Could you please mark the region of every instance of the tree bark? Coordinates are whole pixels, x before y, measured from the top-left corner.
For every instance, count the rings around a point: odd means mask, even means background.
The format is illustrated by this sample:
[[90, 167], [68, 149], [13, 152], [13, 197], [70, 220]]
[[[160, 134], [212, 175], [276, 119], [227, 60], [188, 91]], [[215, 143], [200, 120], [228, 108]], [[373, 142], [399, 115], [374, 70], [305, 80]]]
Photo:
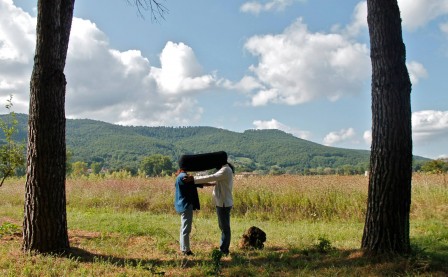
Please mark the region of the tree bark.
[[409, 218], [411, 198], [412, 154], [411, 105], [410, 101], [411, 85], [405, 62], [406, 56], [402, 35], [400, 11], [396, 0], [368, 0], [368, 21], [371, 49], [372, 79], [372, 139], [367, 211], [362, 242], [362, 248], [370, 253], [397, 253], [401, 254], [410, 252], [409, 225]]
[[66, 153], [65, 130], [65, 100], [66, 82], [64, 71], [73, 14], [74, 0], [39, 0], [36, 33], [36, 46], [33, 71], [31, 76], [28, 133], [27, 165], [23, 230], [23, 250], [27, 252], [50, 253], [58, 253], [66, 251], [69, 247], [67, 228], [65, 182]]

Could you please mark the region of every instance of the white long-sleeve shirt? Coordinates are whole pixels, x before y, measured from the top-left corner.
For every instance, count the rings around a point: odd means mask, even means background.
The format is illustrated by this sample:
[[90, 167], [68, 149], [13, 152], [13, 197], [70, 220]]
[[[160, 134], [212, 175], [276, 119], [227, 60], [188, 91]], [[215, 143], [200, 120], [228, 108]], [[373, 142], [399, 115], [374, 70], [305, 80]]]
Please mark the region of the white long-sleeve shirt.
[[221, 167], [216, 173], [210, 175], [202, 176], [195, 176], [194, 179], [195, 184], [202, 184], [210, 182], [216, 182], [216, 185], [214, 187], [213, 194], [215, 201], [216, 206], [223, 207], [233, 207], [233, 197], [232, 193], [233, 187], [233, 173], [231, 168], [226, 164]]

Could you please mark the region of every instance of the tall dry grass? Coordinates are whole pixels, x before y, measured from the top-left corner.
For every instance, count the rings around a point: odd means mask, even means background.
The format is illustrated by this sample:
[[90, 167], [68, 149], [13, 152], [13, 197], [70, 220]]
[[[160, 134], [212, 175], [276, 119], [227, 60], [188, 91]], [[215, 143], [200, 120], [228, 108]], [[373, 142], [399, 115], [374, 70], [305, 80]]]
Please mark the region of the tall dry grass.
[[[234, 180], [234, 208], [231, 213], [235, 216], [253, 218], [264, 220], [296, 220], [301, 219], [314, 220], [352, 219], [361, 220], [365, 213], [367, 179], [362, 176], [308, 176], [285, 175], [281, 176], [255, 176]], [[174, 193], [174, 178], [133, 178], [131, 179], [93, 181], [86, 179], [70, 180], [67, 186], [68, 206], [72, 208], [98, 208], [107, 209], [148, 211], [154, 213], [174, 213], [173, 205]], [[212, 188], [199, 189], [201, 204], [201, 214], [214, 216], [215, 210], [211, 194]]]
[[362, 176], [312, 176], [283, 175], [279, 176], [272, 176], [252, 177], [235, 181], [235, 206], [234, 213], [243, 216], [254, 217], [265, 220], [270, 220], [274, 219], [279, 220], [319, 220], [348, 219], [361, 220], [365, 212], [367, 189], [367, 179]]
[[[368, 178], [363, 176], [314, 176], [283, 175], [279, 176], [254, 176], [234, 180], [234, 207], [232, 211], [233, 216], [252, 219], [267, 220], [303, 220], [318, 221], [347, 220], [359, 222], [363, 222], [366, 209]], [[67, 179], [67, 209], [80, 210], [98, 209], [117, 211], [144, 211], [156, 214], [174, 214], [173, 202], [174, 196], [174, 177], [165, 177], [161, 178], [131, 178], [117, 179], [89, 178]], [[443, 220], [448, 219], [448, 194], [447, 175], [441, 175], [413, 174], [412, 191], [411, 219], [419, 219], [424, 220], [433, 218]], [[23, 206], [23, 189], [24, 179], [7, 182], [0, 190], [0, 208], [4, 211], [18, 205]], [[212, 188], [199, 189], [201, 205], [201, 214], [205, 216], [214, 216], [215, 210], [212, 195]]]

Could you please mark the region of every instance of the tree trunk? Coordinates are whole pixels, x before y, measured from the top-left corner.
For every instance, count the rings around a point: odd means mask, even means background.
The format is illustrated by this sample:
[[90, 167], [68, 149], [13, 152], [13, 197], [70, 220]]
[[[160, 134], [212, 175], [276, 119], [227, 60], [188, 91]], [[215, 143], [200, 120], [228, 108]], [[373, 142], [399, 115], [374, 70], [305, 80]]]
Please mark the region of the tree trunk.
[[412, 158], [411, 107], [410, 99], [411, 85], [405, 62], [406, 55], [402, 35], [400, 13], [396, 0], [368, 0], [368, 21], [371, 49], [372, 77], [372, 139], [367, 211], [362, 242], [362, 247], [366, 252], [375, 254], [382, 253], [406, 253], [410, 252], [409, 227], [409, 218], [411, 198]]
[[59, 253], [65, 251], [69, 248], [67, 229], [65, 183], [66, 152], [65, 131], [65, 97], [66, 83], [64, 71], [73, 14], [74, 0], [39, 0], [36, 34], [36, 46], [33, 71], [31, 76], [28, 133], [27, 165], [23, 230], [23, 250], [27, 252], [50, 253]]

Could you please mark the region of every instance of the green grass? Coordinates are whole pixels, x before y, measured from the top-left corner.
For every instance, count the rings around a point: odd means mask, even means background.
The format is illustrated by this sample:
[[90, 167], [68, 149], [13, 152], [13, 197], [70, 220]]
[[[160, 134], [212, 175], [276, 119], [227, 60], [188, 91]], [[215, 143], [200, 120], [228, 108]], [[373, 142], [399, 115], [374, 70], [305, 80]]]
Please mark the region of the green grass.
[[[411, 240], [414, 251], [409, 257], [381, 258], [372, 259], [362, 255], [360, 248], [365, 208], [367, 179], [361, 176], [328, 176], [324, 177], [286, 176], [275, 176], [235, 180], [235, 207], [232, 212], [232, 234], [231, 255], [218, 260], [211, 255], [219, 242], [219, 232], [209, 189], [203, 189], [200, 193], [202, 209], [194, 214], [194, 223], [191, 242], [195, 256], [187, 258], [179, 255], [179, 232], [180, 218], [173, 210], [173, 178], [102, 180], [67, 180], [68, 203], [67, 208], [71, 254], [60, 256], [23, 254], [21, 250], [21, 223], [23, 219], [23, 180], [11, 180], [0, 189], [0, 276], [212, 276], [216, 275], [227, 276], [448, 276], [448, 187], [441, 176], [416, 175], [414, 179], [411, 219]], [[266, 232], [267, 240], [263, 250], [242, 250], [237, 246], [242, 235], [250, 226], [257, 226]]]

